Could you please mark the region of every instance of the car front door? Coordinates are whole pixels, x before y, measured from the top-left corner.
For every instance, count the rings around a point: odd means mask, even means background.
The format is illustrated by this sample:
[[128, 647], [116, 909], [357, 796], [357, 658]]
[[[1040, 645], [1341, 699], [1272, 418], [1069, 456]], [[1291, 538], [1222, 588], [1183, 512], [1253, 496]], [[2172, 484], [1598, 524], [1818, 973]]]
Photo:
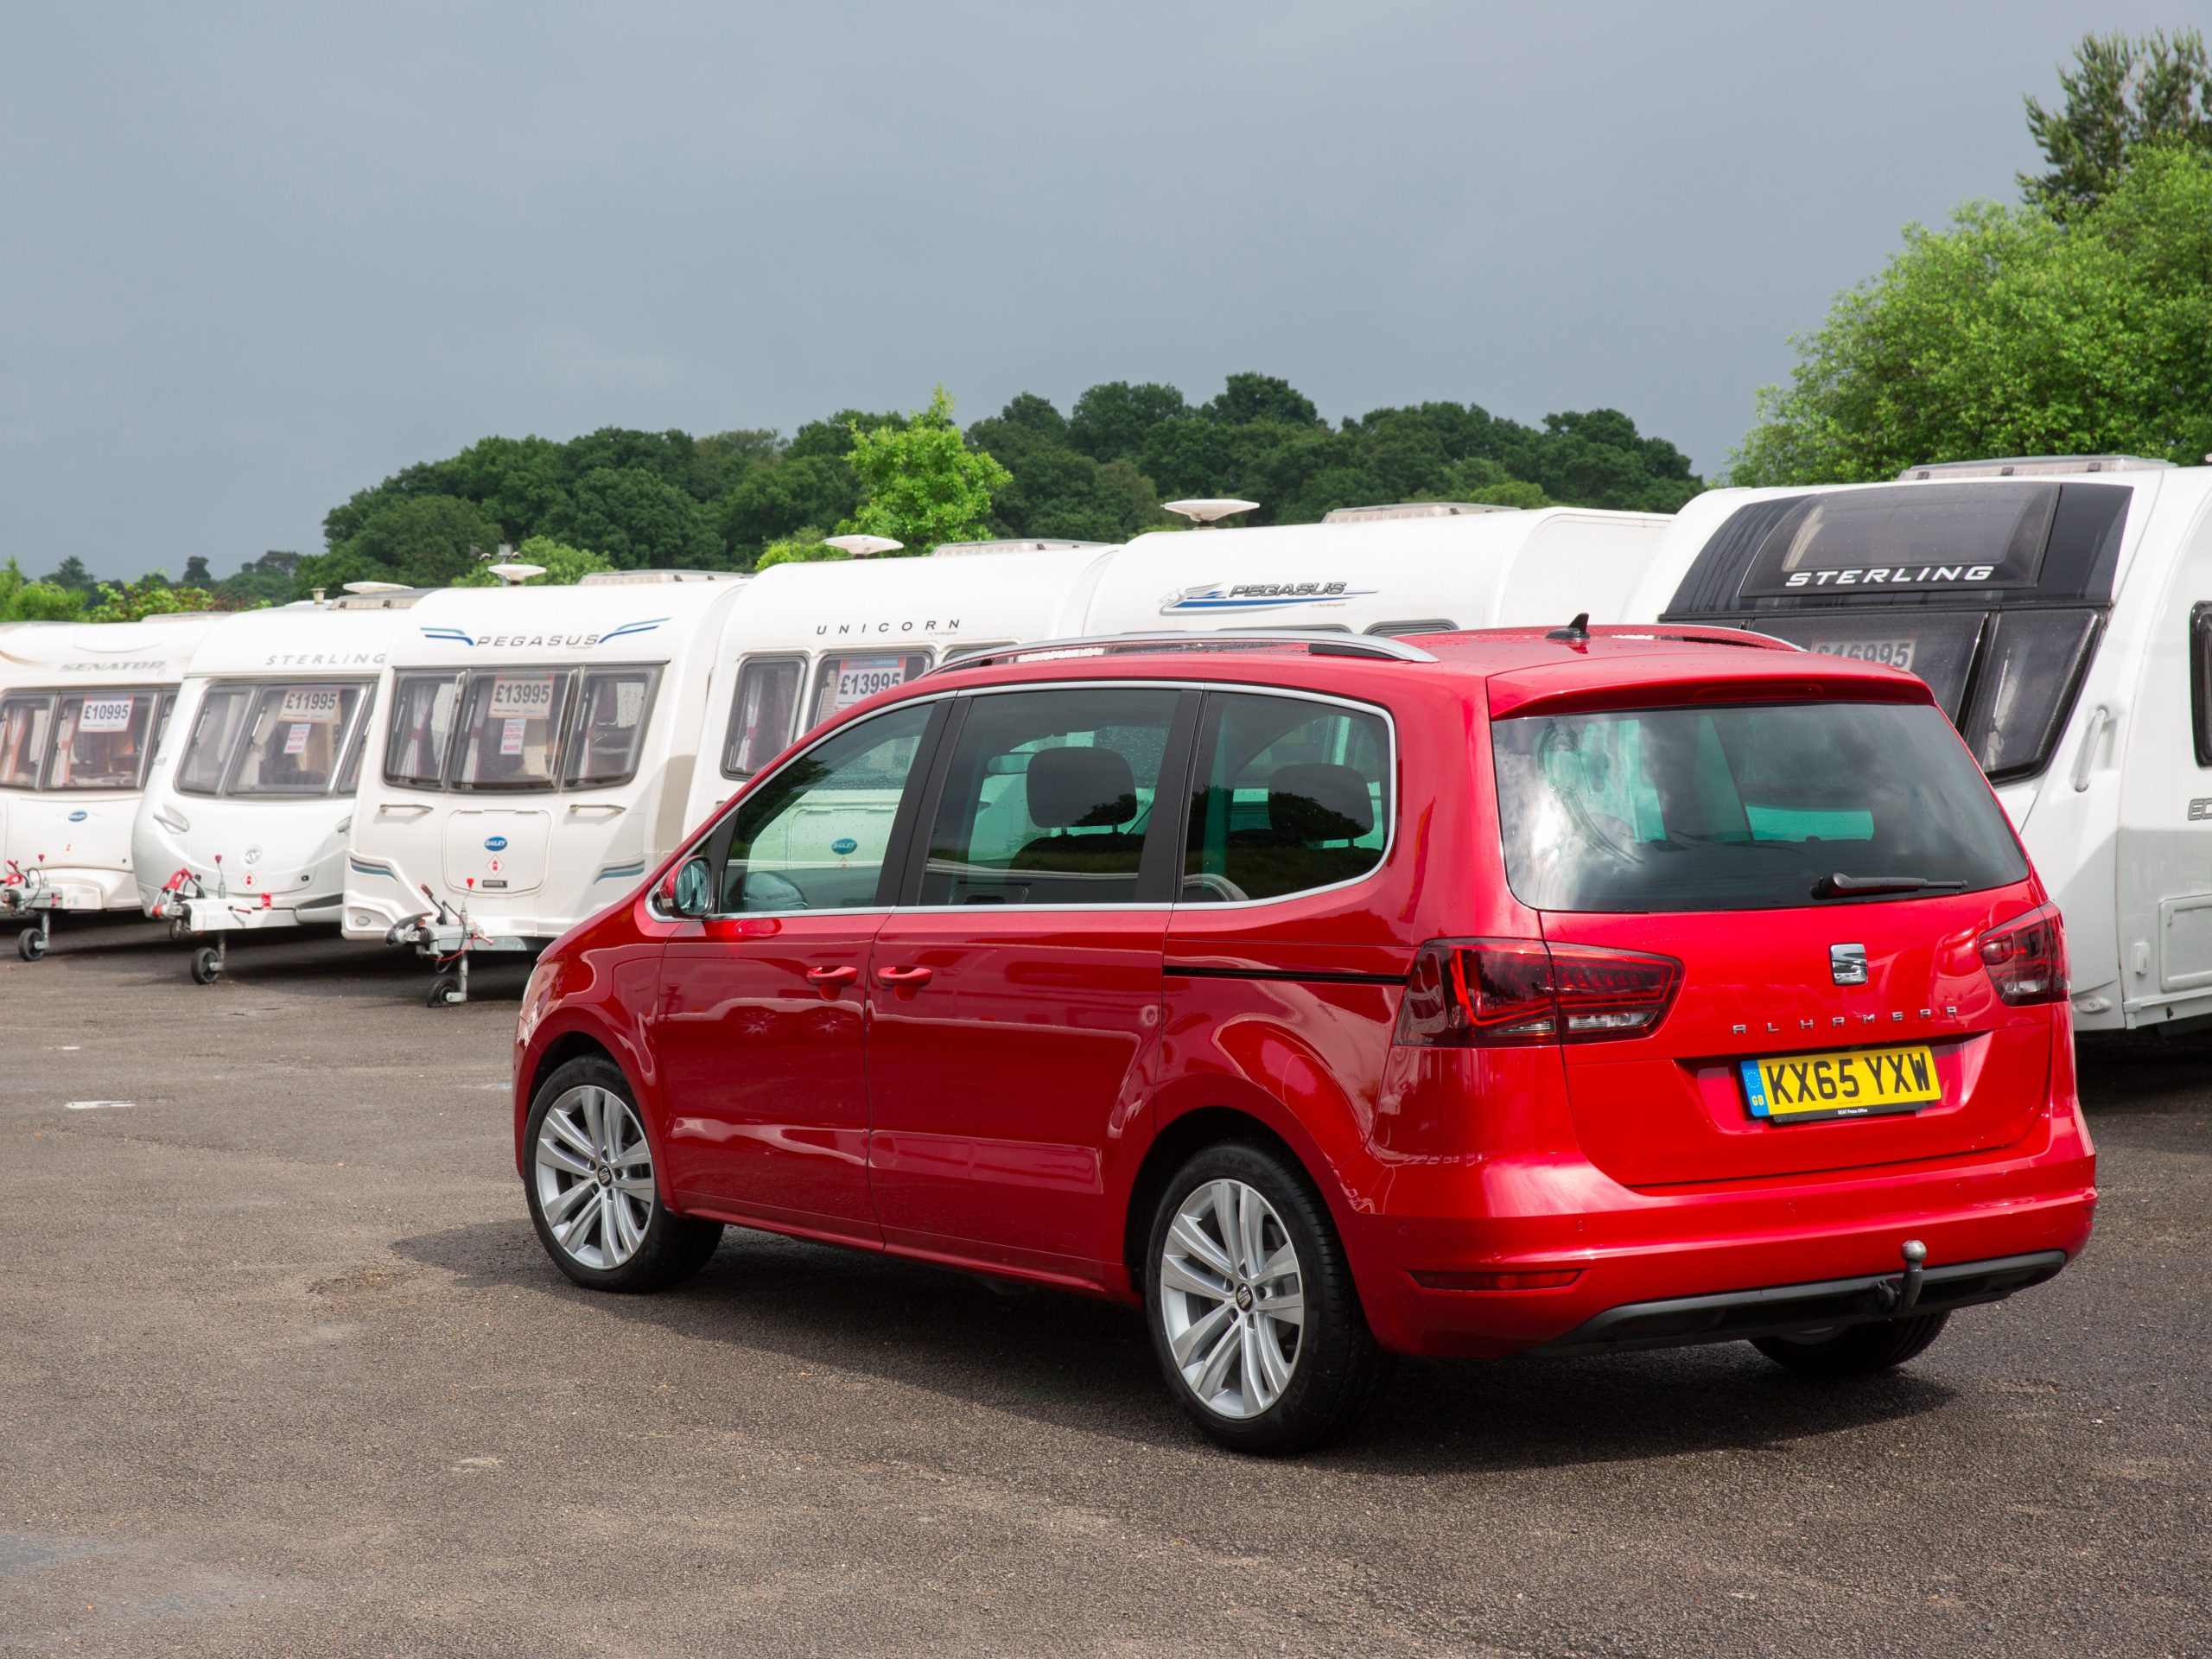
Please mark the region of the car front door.
[[901, 903], [874, 938], [869, 1050], [870, 1167], [886, 1241], [946, 1258], [988, 1262], [1093, 1283], [1109, 1277], [1119, 1224], [1107, 1213], [1107, 1160], [1140, 1129], [1159, 1038], [1162, 950], [1174, 877], [1177, 809], [1198, 699], [1171, 687], [1097, 686], [1010, 690], [965, 698], [944, 737]]
[[670, 1182], [687, 1204], [749, 1223], [880, 1243], [867, 1168], [866, 1012], [871, 943], [884, 921], [897, 873], [886, 879], [887, 858], [905, 831], [900, 807], [945, 705], [925, 702], [890, 709], [838, 732], [790, 761], [733, 806], [700, 844], [715, 893], [710, 914], [679, 924], [664, 950], [652, 1035], [665, 1109]]

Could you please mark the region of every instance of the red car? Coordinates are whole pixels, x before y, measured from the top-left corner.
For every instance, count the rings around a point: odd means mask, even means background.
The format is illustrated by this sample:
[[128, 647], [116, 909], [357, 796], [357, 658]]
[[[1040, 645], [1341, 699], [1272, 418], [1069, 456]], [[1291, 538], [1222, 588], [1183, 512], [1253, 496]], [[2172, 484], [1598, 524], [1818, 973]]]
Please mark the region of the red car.
[[1207, 1433], [1252, 1452], [1312, 1446], [1355, 1418], [1395, 1354], [1588, 1353], [1743, 1338], [1791, 1370], [1838, 1377], [1894, 1367], [1932, 1343], [1951, 1312], [2051, 1278], [2085, 1245], [2095, 1199], [2093, 1149], [2076, 1101], [2060, 923], [1999, 804], [1919, 679], [1740, 632], [1586, 628], [1375, 639], [1340, 634], [1121, 639], [1007, 649], [936, 671], [809, 734], [685, 844], [639, 893], [556, 942], [531, 979], [516, 1038], [518, 1164], [543, 1246], [572, 1280], [613, 1291], [660, 1288], [698, 1269], [726, 1224], [775, 1230], [1141, 1303], [1168, 1386]]

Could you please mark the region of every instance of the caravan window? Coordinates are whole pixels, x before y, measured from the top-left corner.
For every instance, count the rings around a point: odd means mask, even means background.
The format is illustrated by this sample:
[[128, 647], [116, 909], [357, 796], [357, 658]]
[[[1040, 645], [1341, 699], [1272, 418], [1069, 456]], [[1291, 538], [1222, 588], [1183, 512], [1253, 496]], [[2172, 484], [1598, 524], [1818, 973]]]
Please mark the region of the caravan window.
[[150, 737], [162, 694], [158, 690], [102, 690], [62, 696], [56, 712], [54, 747], [48, 765], [44, 787], [57, 790], [108, 790], [137, 788], [151, 747]]
[[459, 789], [494, 791], [549, 790], [554, 785], [562, 724], [571, 676], [567, 671], [547, 669], [503, 669], [471, 673], [466, 683], [452, 780]]
[[392, 785], [435, 789], [442, 781], [458, 694], [458, 682], [453, 674], [403, 675], [397, 681], [385, 764], [385, 779]]
[[634, 774], [642, 734], [651, 711], [658, 671], [643, 667], [587, 671], [578, 696], [578, 713], [569, 739], [565, 780], [569, 784], [610, 787], [626, 782]]
[[219, 793], [252, 697], [252, 688], [243, 685], [220, 685], [209, 688], [201, 700], [177, 771], [176, 785], [181, 791], [210, 795]]
[[1972, 705], [1960, 728], [1977, 760], [1993, 781], [2032, 775], [2044, 766], [2074, 698], [2075, 685], [2094, 647], [2102, 618], [2098, 612], [2082, 610], [2008, 611], [1993, 619], [1993, 632], [1975, 680]]
[[803, 658], [754, 658], [744, 663], [734, 696], [723, 763], [724, 775], [734, 778], [749, 777], [776, 755], [791, 741], [805, 670]]
[[365, 688], [359, 684], [309, 684], [270, 685], [261, 690], [244, 751], [229, 784], [229, 793], [238, 795], [270, 794], [321, 795], [328, 791]]
[[0, 702], [0, 787], [30, 790], [36, 788], [46, 746], [52, 707], [51, 696], [41, 695], [10, 697]]
[[824, 654], [818, 669], [809, 730], [869, 697], [912, 680], [925, 670], [930, 659], [928, 652], [892, 650]]

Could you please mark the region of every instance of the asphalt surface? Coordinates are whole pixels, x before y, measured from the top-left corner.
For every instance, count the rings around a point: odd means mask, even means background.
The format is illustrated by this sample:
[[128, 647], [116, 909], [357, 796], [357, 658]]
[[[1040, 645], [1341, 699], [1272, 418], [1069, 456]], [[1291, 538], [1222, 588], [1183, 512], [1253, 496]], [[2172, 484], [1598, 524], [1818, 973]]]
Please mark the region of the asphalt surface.
[[324, 942], [237, 946], [231, 982], [202, 989], [149, 927], [67, 926], [46, 963], [0, 969], [0, 1652], [134, 1654], [2212, 1654], [2211, 1049], [2156, 1048], [2083, 1057], [2106, 1195], [2091, 1251], [2052, 1285], [1956, 1318], [1943, 1340], [1903, 1373], [1838, 1391], [1794, 1379], [1742, 1345], [1602, 1360], [1404, 1364], [1357, 1439], [1302, 1462], [1250, 1462], [1212, 1450], [1172, 1409], [1133, 1313], [1052, 1293], [1011, 1294], [935, 1269], [734, 1232], [697, 1281], [656, 1300], [575, 1290], [540, 1255], [511, 1162], [505, 1046], [523, 970], [493, 969], [466, 1009], [429, 1011], [410, 960]]

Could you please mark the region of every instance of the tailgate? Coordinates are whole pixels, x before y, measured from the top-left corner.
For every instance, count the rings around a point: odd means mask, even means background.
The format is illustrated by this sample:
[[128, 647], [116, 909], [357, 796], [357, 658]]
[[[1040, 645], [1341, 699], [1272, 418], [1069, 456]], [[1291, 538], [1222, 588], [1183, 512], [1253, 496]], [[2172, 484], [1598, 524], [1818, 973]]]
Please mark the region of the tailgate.
[[[1975, 950], [1981, 933], [2034, 907], [2026, 887], [1809, 909], [1663, 915], [1550, 914], [1544, 920], [1547, 940], [1664, 953], [1684, 964], [1679, 999], [1659, 1030], [1649, 1038], [1565, 1047], [1572, 1117], [1586, 1154], [1612, 1179], [1635, 1187], [1768, 1177], [1961, 1154], [2012, 1144], [2025, 1135], [2047, 1103], [2054, 1009], [2000, 1001]], [[1754, 1114], [1744, 1075], [1745, 1060], [1881, 1055], [1905, 1068], [1924, 1048], [1939, 1098], [1909, 1109], [1808, 1119]], [[1838, 946], [1864, 948], [1866, 982], [1840, 985], [1834, 953]], [[1872, 1064], [1862, 1057], [1845, 1072], [1853, 1099]], [[1844, 950], [1844, 978], [1856, 953]]]

